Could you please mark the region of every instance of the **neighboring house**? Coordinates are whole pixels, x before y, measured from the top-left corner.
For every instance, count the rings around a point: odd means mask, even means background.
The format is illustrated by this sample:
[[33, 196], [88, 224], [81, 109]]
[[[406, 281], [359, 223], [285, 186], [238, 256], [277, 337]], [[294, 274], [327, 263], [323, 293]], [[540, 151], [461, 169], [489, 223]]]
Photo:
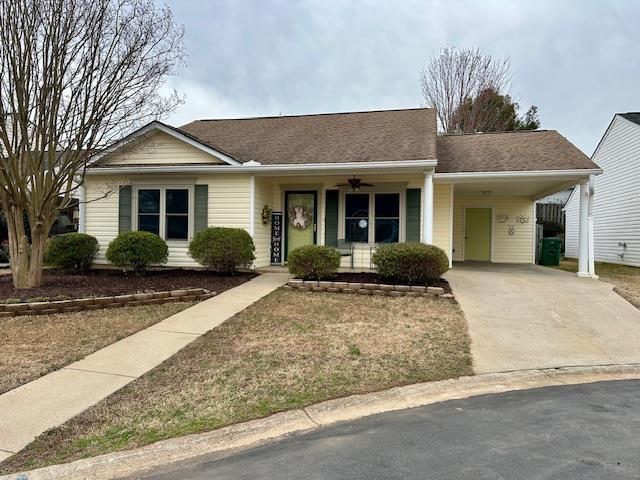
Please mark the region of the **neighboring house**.
[[[141, 229], [152, 231], [168, 241], [170, 266], [195, 266], [187, 251], [189, 242], [196, 232], [208, 226], [243, 227], [253, 236], [257, 251], [254, 267], [263, 267], [275, 262], [284, 264], [290, 249], [307, 244], [333, 245], [354, 253], [343, 258], [343, 267], [369, 269], [376, 244], [387, 242], [429, 242], [442, 248], [453, 261], [469, 260], [514, 263], [534, 263], [535, 201], [599, 173], [599, 167], [556, 131], [539, 131], [486, 134], [437, 135], [436, 112], [432, 109], [397, 110], [221, 120], [201, 120], [176, 128], [154, 121], [93, 158], [85, 179], [80, 228], [99, 239], [98, 263], [105, 263], [106, 246], [122, 231]], [[261, 223], [264, 205], [283, 214], [282, 256], [272, 250], [271, 225]], [[110, 189], [115, 193], [95, 201]]]
[[[598, 261], [636, 266], [640, 266], [640, 195], [637, 184], [640, 179], [640, 113], [619, 113], [614, 116], [598, 145], [592, 157], [593, 161], [603, 168], [604, 174], [592, 179], [593, 202], [594, 258]], [[582, 187], [576, 187], [565, 208], [566, 218], [566, 256], [574, 258], [579, 257], [579, 205]]]

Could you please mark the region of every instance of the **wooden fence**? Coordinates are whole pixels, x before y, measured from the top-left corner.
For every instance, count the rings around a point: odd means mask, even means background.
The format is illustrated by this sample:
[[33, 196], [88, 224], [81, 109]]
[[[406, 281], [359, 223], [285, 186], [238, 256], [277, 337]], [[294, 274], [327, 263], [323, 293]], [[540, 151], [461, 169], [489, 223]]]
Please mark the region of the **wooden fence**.
[[565, 216], [563, 210], [563, 205], [559, 204], [536, 204], [536, 209], [537, 223], [548, 222], [556, 222], [565, 225]]

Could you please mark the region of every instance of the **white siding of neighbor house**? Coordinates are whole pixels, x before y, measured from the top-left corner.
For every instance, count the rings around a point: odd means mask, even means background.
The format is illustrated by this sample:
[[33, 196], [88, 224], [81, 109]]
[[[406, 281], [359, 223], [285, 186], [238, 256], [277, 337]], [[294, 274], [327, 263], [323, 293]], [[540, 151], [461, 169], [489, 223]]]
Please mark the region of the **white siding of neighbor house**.
[[117, 150], [99, 161], [101, 165], [163, 164], [188, 164], [192, 163], [225, 164], [222, 160], [164, 132], [157, 132], [138, 141], [134, 140], [131, 146], [127, 146], [124, 150]]
[[[593, 201], [594, 231], [594, 252], [596, 261], [640, 266], [640, 195], [638, 187], [640, 183], [640, 126], [620, 116], [615, 116], [592, 158], [594, 162], [603, 169], [603, 174], [594, 177], [595, 196]], [[566, 206], [566, 257], [577, 258], [578, 253], [579, 206], [580, 188], [578, 185]], [[627, 249], [622, 248], [618, 243], [626, 243]]]
[[578, 236], [579, 234], [579, 203], [580, 187], [576, 186], [574, 191], [565, 206], [565, 256], [571, 258], [577, 258], [579, 250]]
[[[464, 230], [465, 208], [472, 207], [492, 207], [492, 236], [491, 240], [492, 262], [499, 263], [534, 263], [534, 252], [535, 204], [534, 199], [529, 197], [460, 196], [456, 196], [454, 189], [453, 257], [454, 261], [464, 261]], [[496, 220], [496, 216], [501, 213], [507, 215], [508, 219], [505, 223], [501, 223]], [[528, 218], [528, 223], [518, 223], [515, 218], [520, 215]], [[515, 231], [513, 235], [508, 234], [510, 224], [514, 226]]]

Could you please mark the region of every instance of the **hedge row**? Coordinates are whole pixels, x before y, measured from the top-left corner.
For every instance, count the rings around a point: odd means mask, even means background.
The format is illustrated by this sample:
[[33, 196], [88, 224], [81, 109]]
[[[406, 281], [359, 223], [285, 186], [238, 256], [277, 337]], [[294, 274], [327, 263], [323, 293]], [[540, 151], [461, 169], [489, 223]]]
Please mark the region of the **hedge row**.
[[[372, 259], [380, 276], [412, 285], [425, 284], [430, 280], [437, 279], [448, 270], [449, 260], [445, 252], [436, 246], [417, 243], [396, 243], [379, 246]], [[211, 227], [197, 233], [189, 245], [189, 254], [200, 264], [216, 272], [232, 274], [239, 268], [250, 266], [255, 258], [255, 246], [251, 237], [244, 229]], [[110, 243], [105, 255], [109, 262], [125, 271], [142, 272], [152, 265], [160, 265], [166, 263], [168, 255], [168, 247], [165, 241], [153, 233], [140, 231], [133, 231], [120, 234]], [[47, 263], [69, 271], [83, 271], [91, 266], [98, 248], [98, 242], [93, 236], [80, 233], [69, 233], [55, 237], [49, 244], [45, 258]], [[324, 280], [334, 277], [340, 265], [340, 253], [331, 247], [315, 245], [308, 245], [291, 250], [288, 257], [289, 270], [295, 277], [307, 280]]]
[[[410, 285], [425, 285], [430, 280], [438, 279], [449, 269], [449, 260], [445, 252], [438, 247], [419, 243], [392, 243], [381, 245], [373, 255], [372, 259], [381, 278]], [[330, 247], [314, 245], [309, 245], [294, 249], [289, 254], [288, 259], [289, 271], [294, 277], [306, 280], [322, 280], [334, 278], [340, 265], [340, 252]]]
[[[200, 264], [214, 271], [229, 274], [235, 273], [238, 268], [249, 267], [255, 258], [255, 247], [251, 236], [243, 229], [212, 227], [197, 233], [189, 245], [189, 254]], [[142, 231], [131, 231], [119, 234], [109, 245], [106, 252], [106, 259], [115, 266], [125, 271], [142, 272], [152, 266], [166, 263], [168, 255], [168, 244], [156, 234]], [[49, 243], [45, 256], [45, 263], [69, 271], [81, 272], [90, 267], [98, 250], [98, 243], [95, 237], [81, 233], [70, 233], [54, 237]]]

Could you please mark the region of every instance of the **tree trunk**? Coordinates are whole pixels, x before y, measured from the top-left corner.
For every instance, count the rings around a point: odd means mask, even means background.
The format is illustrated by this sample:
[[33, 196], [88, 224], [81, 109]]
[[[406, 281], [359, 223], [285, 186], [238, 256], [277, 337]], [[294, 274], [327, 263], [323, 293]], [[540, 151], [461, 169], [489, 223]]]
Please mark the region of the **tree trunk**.
[[7, 224], [10, 250], [10, 259], [14, 288], [28, 288], [32, 285], [29, 284], [29, 243], [24, 226], [24, 209], [18, 206], [10, 205], [3, 208]]
[[27, 283], [29, 288], [40, 286], [42, 282], [43, 272], [44, 256], [47, 238], [47, 233], [43, 234], [43, 229], [39, 226], [36, 230], [32, 229], [32, 235], [31, 250]]
[[43, 276], [44, 256], [48, 234], [52, 222], [48, 220], [48, 215], [44, 221], [30, 221], [31, 235], [31, 245], [26, 234], [24, 223], [24, 209], [18, 206], [11, 206], [3, 209], [6, 219], [9, 238], [11, 268], [14, 287], [18, 289], [25, 289], [41, 286]]

